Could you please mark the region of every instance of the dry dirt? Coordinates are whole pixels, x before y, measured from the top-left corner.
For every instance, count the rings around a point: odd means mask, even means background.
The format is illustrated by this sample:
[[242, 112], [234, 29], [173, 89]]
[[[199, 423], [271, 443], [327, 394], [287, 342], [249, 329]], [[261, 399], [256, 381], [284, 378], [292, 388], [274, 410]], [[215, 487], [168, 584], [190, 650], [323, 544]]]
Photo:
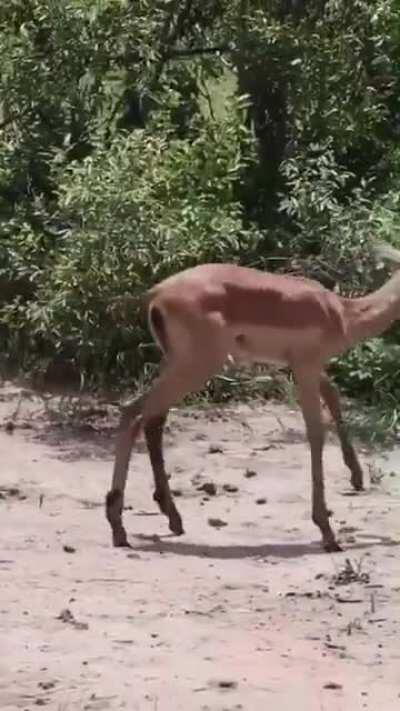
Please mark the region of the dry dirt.
[[[318, 532], [310, 521], [308, 455], [300, 414], [276, 404], [246, 406], [220, 411], [172, 413], [166, 440], [166, 457], [186, 529], [184, 537], [173, 537], [153, 504], [151, 473], [142, 442], [132, 457], [125, 518], [132, 550], [113, 549], [102, 503], [111, 478], [115, 418], [96, 408], [79, 428], [62, 427], [50, 420], [37, 400], [25, 400], [13, 433], [5, 429], [16, 403], [17, 392], [9, 388], [0, 391], [2, 471], [0, 494], [1, 536], [0, 567], [0, 709], [33, 711], [40, 706], [57, 711], [123, 709], [130, 711], [353, 711], [392, 711], [400, 709], [400, 477], [388, 474], [361, 494], [352, 497], [336, 440], [329, 435], [325, 458], [328, 500], [346, 552], [329, 556], [320, 549]], [[365, 469], [377, 482], [376, 462], [364, 452]], [[215, 483], [208, 494], [199, 488], [205, 483]]]

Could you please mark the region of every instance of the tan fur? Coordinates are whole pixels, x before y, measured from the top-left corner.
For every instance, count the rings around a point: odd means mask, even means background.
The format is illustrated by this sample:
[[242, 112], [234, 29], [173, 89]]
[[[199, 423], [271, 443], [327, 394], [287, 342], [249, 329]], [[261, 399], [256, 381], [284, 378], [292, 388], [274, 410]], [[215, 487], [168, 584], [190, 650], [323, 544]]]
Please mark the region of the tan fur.
[[[205, 325], [208, 320], [219, 324], [218, 343], [221, 350], [232, 354], [237, 350], [245, 351], [251, 362], [278, 362], [284, 365], [290, 365], [299, 349], [311, 350], [323, 360], [344, 349], [348, 343], [344, 307], [341, 298], [313, 281], [287, 276], [263, 273], [256, 270], [228, 264], [205, 264], [181, 273], [162, 282], [149, 294], [149, 308], [158, 307], [166, 321], [168, 330], [177, 334], [173, 346], [183, 357], [183, 350], [191, 345], [192, 324], [200, 317]], [[239, 337], [244, 347], [238, 349], [236, 343]], [[206, 341], [205, 350], [210, 350]]]

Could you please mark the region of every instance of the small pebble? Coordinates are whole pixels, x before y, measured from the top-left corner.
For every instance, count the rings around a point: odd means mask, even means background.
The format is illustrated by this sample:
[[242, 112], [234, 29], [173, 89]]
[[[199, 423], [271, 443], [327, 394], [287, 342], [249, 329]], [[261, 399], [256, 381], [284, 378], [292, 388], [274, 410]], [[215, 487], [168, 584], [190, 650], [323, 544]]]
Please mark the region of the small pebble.
[[208, 524], [213, 527], [216, 528], [220, 528], [224, 527], [228, 525], [227, 522], [223, 521], [222, 519], [216, 518], [209, 518], [208, 520]]
[[38, 685], [41, 689], [45, 690], [49, 690], [55, 687], [55, 683], [54, 681], [50, 681], [48, 682], [39, 682]]
[[199, 491], [204, 491], [207, 495], [211, 496], [215, 496], [217, 492], [217, 488], [215, 484], [212, 482], [206, 482], [201, 485], [198, 488]]
[[223, 453], [223, 449], [221, 445], [215, 444], [210, 444], [209, 448], [209, 452], [210, 454]]
[[235, 493], [239, 490], [237, 486], [230, 484], [224, 484], [223, 487], [224, 491], [225, 491], [229, 493]]
[[217, 684], [219, 688], [224, 689], [234, 689], [238, 686], [237, 682], [230, 680], [219, 680]]
[[63, 547], [63, 551], [70, 554], [76, 553], [76, 549], [72, 546], [68, 545], [64, 545]]

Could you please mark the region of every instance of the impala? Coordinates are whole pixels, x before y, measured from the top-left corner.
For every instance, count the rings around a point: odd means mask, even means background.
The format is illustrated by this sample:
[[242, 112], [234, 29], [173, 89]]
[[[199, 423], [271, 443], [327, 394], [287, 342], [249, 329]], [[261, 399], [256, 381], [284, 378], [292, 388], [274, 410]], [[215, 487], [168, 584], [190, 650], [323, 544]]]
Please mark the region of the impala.
[[[239, 363], [271, 363], [291, 369], [295, 379], [311, 452], [312, 500], [312, 520], [320, 528], [324, 549], [331, 552], [341, 550], [330, 524], [324, 490], [323, 459], [324, 431], [321, 408], [321, 399], [325, 402], [337, 427], [344, 461], [351, 473], [351, 485], [358, 491], [363, 489], [363, 473], [356, 453], [345, 428], [337, 390], [325, 370], [330, 359], [344, 352], [362, 340], [381, 334], [400, 316], [400, 271], [396, 272], [381, 288], [361, 298], [343, 298], [315, 281], [297, 277], [274, 274], [231, 264], [203, 264], [174, 275], [155, 286], [146, 294], [146, 308], [150, 330], [164, 357], [160, 374], [146, 394], [138, 398], [123, 409], [118, 437], [111, 490], [106, 496], [106, 515], [111, 526], [114, 546], [129, 545], [122, 520], [124, 495], [131, 451], [139, 432], [144, 431], [155, 482], [154, 499], [168, 519], [170, 531], [178, 535], [183, 534], [182, 520], [172, 497], [164, 465], [162, 441], [163, 429], [169, 408], [189, 393], [198, 390], [232, 358]], [[381, 254], [400, 264], [400, 252], [386, 245], [381, 248]]]

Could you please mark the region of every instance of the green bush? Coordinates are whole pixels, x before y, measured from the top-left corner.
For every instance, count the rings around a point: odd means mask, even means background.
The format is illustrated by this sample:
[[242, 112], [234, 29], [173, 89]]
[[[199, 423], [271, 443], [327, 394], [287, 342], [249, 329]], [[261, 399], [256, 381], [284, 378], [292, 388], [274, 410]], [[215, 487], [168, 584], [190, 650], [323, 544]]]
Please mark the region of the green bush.
[[[92, 385], [137, 378], [144, 364], [151, 370], [158, 355], [134, 302], [126, 312], [115, 297], [140, 296], [150, 285], [183, 268], [205, 261], [230, 261], [310, 275], [343, 294], [355, 296], [377, 287], [387, 275], [370, 252], [371, 237], [382, 237], [400, 245], [398, 132], [400, 63], [399, 4], [396, 0], [330, 0], [326, 2], [244, 3], [240, 0], [222, 0], [217, 3], [87, 0], [13, 0], [0, 9], [0, 297], [1, 358], [21, 368], [37, 370], [57, 360], [68, 363]], [[332, 365], [345, 391], [390, 405], [398, 389], [395, 363], [400, 334], [398, 326], [386, 337], [359, 347]], [[217, 399], [248, 384], [236, 375], [218, 380], [210, 390]]]
[[[180, 139], [166, 126], [164, 117], [148, 129], [118, 134], [106, 149], [102, 140], [93, 139], [95, 151], [83, 161], [70, 164], [59, 174], [58, 223], [70, 226], [54, 237], [44, 256], [40, 251], [38, 236], [21, 226], [16, 241], [8, 242], [3, 263], [12, 262], [15, 270], [20, 261], [30, 278], [35, 278], [35, 298], [27, 302], [17, 300], [3, 307], [3, 321], [9, 332], [23, 334], [16, 343], [19, 359], [23, 342], [46, 359], [61, 354], [73, 360], [86, 377], [99, 381], [137, 376], [145, 359], [154, 360], [155, 349], [148, 350], [143, 343], [148, 339], [139, 318], [139, 303], [122, 322], [112, 306], [116, 297], [127, 295], [139, 296], [153, 284], [179, 270], [206, 261], [245, 261], [255, 255], [260, 235], [254, 227], [244, 227], [242, 209], [234, 194], [244, 165], [244, 144], [251, 144], [250, 133], [242, 126], [243, 101], [232, 100], [231, 109], [222, 119], [212, 119], [194, 126], [190, 138]], [[15, 247], [18, 252], [18, 261], [13, 260]], [[56, 162], [52, 169], [61, 171]]]
[[332, 364], [332, 371], [345, 392], [349, 395], [356, 397], [362, 397], [365, 402], [374, 405], [385, 403], [397, 406], [400, 396], [400, 343], [387, 343], [381, 338], [377, 338], [358, 345], [342, 358], [336, 359]]

